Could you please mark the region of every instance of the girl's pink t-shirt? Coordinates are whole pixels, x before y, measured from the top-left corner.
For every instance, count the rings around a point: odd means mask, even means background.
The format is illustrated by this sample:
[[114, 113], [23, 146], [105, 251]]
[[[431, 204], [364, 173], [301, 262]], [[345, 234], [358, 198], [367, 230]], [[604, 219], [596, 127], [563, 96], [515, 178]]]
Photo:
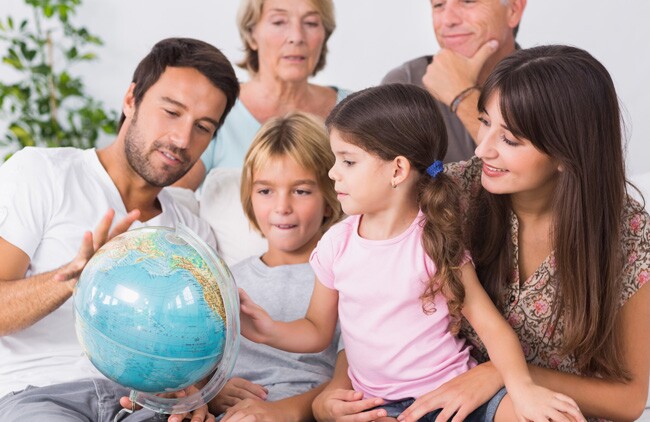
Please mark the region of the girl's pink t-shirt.
[[421, 212], [407, 230], [395, 238], [384, 240], [366, 240], [357, 235], [360, 216], [352, 216], [334, 226], [323, 236], [309, 260], [319, 281], [328, 288], [337, 290], [339, 294], [338, 309], [342, 335], [349, 364], [348, 372], [354, 389], [363, 392], [365, 397], [379, 397], [391, 401], [418, 397], [434, 389], [475, 365], [463, 340], [452, 335], [448, 329], [450, 319], [445, 296], [439, 294], [435, 299], [435, 312], [425, 313], [420, 299], [430, 275], [435, 272], [435, 266], [425, 252], [421, 243], [422, 229], [420, 222], [423, 217]]

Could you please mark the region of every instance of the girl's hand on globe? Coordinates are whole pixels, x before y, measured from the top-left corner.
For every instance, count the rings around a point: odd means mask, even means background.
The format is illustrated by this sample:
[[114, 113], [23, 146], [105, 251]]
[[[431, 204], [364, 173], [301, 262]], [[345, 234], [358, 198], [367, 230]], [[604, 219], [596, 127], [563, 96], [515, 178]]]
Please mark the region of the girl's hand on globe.
[[240, 313], [241, 333], [244, 337], [253, 342], [265, 344], [274, 333], [274, 326], [275, 322], [265, 310], [254, 302], [250, 297], [243, 289], [239, 288], [240, 308]]
[[131, 211], [121, 220], [116, 223], [111, 231], [110, 229], [114, 218], [115, 213], [113, 209], [109, 209], [95, 229], [94, 233], [88, 232], [84, 233], [81, 246], [78, 253], [72, 261], [58, 269], [54, 275], [54, 280], [61, 282], [68, 282], [71, 290], [73, 289], [82, 271], [87, 263], [97, 250], [109, 240], [118, 235], [128, 230], [132, 223], [138, 219], [140, 215], [140, 211], [136, 209]]

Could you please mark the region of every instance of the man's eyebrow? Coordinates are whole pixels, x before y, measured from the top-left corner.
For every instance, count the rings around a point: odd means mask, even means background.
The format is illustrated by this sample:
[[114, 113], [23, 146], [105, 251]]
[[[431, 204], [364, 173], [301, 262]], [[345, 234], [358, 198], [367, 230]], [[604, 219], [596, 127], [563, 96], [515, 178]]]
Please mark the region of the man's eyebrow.
[[[188, 108], [186, 105], [178, 101], [166, 96], [163, 96], [162, 99], [164, 101], [172, 104], [186, 111]], [[220, 125], [218, 121], [210, 117], [205, 116], [199, 119], [200, 120], [204, 120], [209, 122], [216, 127], [217, 129]]]
[[163, 101], [168, 102], [181, 108], [185, 110], [187, 110], [187, 106], [184, 104], [180, 102], [169, 97], [163, 96], [162, 99]]

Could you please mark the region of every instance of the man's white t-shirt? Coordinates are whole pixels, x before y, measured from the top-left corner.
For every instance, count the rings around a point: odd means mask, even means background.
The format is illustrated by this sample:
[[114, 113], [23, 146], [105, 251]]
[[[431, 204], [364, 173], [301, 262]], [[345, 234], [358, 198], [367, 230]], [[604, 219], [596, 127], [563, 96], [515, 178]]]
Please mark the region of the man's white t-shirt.
[[[121, 220], [127, 213], [118, 190], [100, 162], [94, 149], [82, 150], [71, 148], [25, 148], [17, 153], [0, 167], [0, 237], [24, 251], [31, 258], [26, 277], [53, 270], [71, 261], [78, 252], [84, 232], [93, 230], [110, 207], [115, 210], [115, 222]], [[83, 354], [75, 334], [71, 298], [59, 308], [27, 329], [0, 338], [0, 397], [10, 392], [24, 389], [27, 385], [42, 386], [96, 376], [101, 376]], [[181, 222], [195, 232], [211, 246], [216, 249], [216, 242], [210, 226], [181, 204], [174, 203], [170, 194], [163, 189], [158, 197], [162, 210], [161, 214], [144, 223], [135, 222], [132, 227], [155, 226], [174, 227]]]

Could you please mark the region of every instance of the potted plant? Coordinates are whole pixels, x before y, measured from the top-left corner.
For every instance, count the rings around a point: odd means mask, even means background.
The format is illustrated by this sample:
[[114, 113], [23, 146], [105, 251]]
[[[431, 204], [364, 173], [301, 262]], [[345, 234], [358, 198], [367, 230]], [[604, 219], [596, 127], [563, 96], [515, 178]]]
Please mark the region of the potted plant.
[[116, 111], [105, 110], [101, 102], [88, 95], [80, 77], [72, 75], [71, 69], [76, 63], [93, 61], [97, 57], [91, 48], [102, 45], [102, 41], [83, 27], [76, 27], [70, 20], [82, 0], [25, 0], [26, 5], [31, 9], [31, 17], [18, 21], [9, 16], [0, 19], [0, 52], [2, 59], [1, 67], [10, 67], [0, 74], [0, 110], [0, 120], [4, 120], [7, 130], [0, 137], [0, 144], [12, 152], [26, 146], [46, 146], [50, 147], [71, 146], [82, 148], [94, 147], [100, 133], [115, 134]]

